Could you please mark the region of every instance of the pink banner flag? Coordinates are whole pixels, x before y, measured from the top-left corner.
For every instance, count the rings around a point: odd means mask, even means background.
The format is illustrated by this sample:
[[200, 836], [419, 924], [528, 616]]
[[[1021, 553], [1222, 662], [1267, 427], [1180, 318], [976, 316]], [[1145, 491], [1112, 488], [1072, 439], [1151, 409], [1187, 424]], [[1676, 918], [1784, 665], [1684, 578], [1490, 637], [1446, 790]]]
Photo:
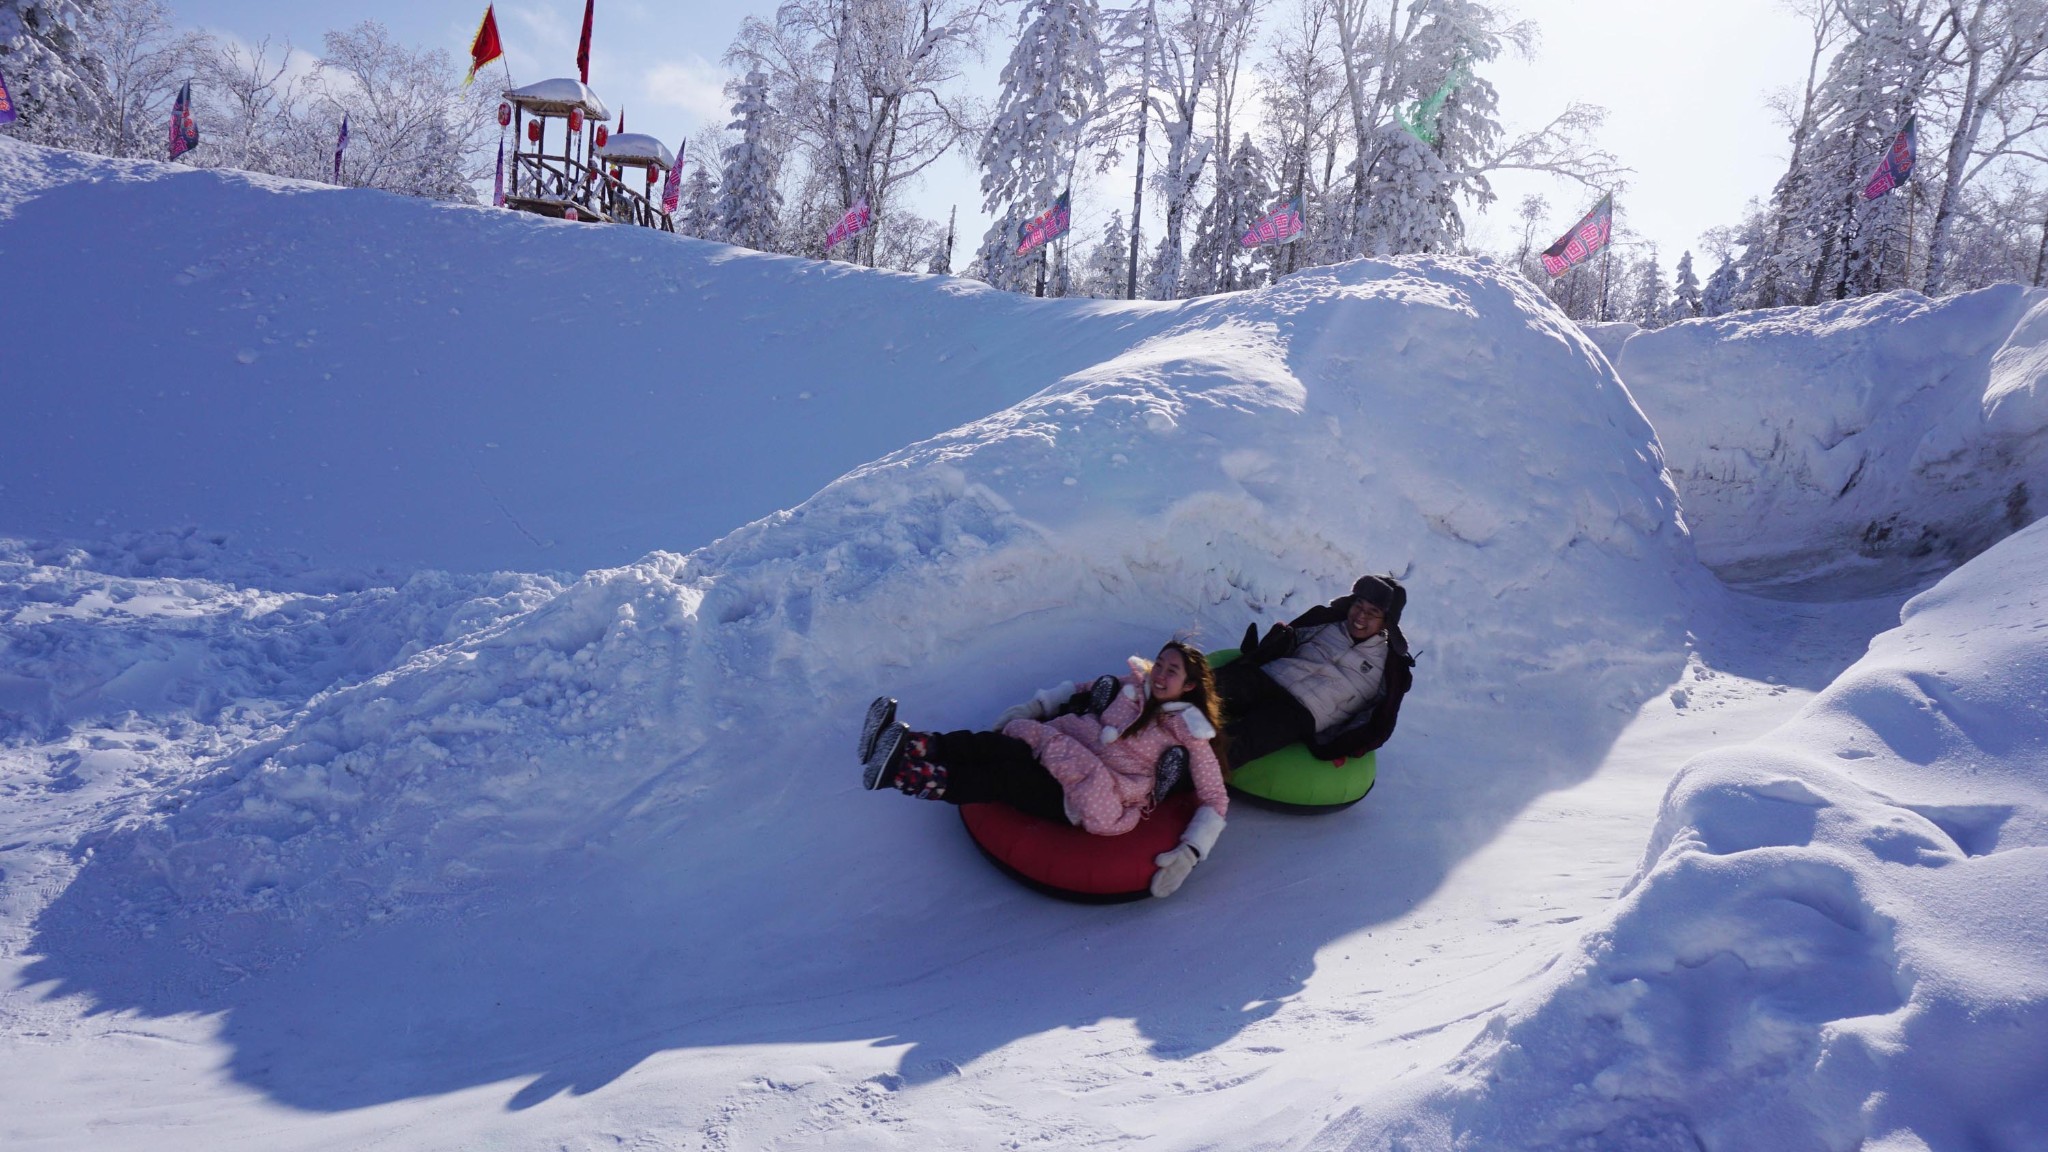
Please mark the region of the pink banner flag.
[[1572, 229], [1541, 254], [1541, 259], [1546, 272], [1554, 277], [1562, 275], [1572, 267], [1584, 261], [1604, 247], [1610, 239], [1612, 226], [1612, 196], [1610, 192]]
[[199, 136], [192, 110], [191, 81], [185, 81], [175, 97], [168, 133], [168, 154], [170, 159], [175, 159], [198, 144]]
[[12, 98], [5, 84], [4, 76], [0, 76], [0, 123], [6, 123], [16, 120], [18, 115]]
[[1019, 226], [1019, 244], [1015, 252], [1016, 256], [1022, 256], [1069, 232], [1071, 218], [1069, 191], [1062, 194], [1048, 211]]
[[1915, 118], [1910, 116], [1895, 138], [1884, 160], [1867, 181], [1862, 196], [1867, 200], [1877, 200], [1908, 179], [1916, 161], [1916, 141]]
[[840, 243], [864, 230], [870, 222], [870, 210], [867, 202], [864, 198], [845, 213], [841, 220], [827, 233], [826, 244], [828, 252]]
[[1256, 222], [1240, 237], [1239, 244], [1245, 248], [1286, 244], [1299, 238], [1305, 229], [1302, 197], [1298, 195]]
[[687, 141], [683, 141], [679, 145], [673, 164], [669, 168], [664, 181], [661, 200], [661, 209], [664, 213], [671, 214], [675, 213], [679, 205], [682, 188], [682, 173], [687, 145]]

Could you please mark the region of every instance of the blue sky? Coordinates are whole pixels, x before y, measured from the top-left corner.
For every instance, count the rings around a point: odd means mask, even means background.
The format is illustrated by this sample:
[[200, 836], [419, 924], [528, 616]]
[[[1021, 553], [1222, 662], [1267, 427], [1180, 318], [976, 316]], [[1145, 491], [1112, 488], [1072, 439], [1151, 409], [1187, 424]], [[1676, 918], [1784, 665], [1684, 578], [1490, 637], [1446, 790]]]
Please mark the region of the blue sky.
[[[1509, 129], [1535, 127], [1573, 99], [1610, 109], [1604, 144], [1636, 170], [1620, 200], [1628, 225], [1659, 245], [1667, 272], [1683, 248], [1698, 250], [1701, 230], [1736, 222], [1746, 199], [1765, 195], [1782, 170], [1786, 135], [1766, 106], [1768, 91], [1800, 84], [1805, 72], [1804, 28], [1777, 0], [1726, 0], [1690, 5], [1619, 0], [1509, 0], [1509, 7], [1542, 28], [1542, 43], [1534, 60], [1501, 62], [1491, 72]], [[591, 85], [638, 130], [674, 140], [725, 118], [721, 58], [746, 14], [772, 15], [772, 0], [691, 0], [687, 3], [597, 0]], [[340, 5], [291, 0], [172, 0], [180, 21], [254, 40], [270, 34], [316, 50], [322, 31], [370, 18], [383, 22], [407, 42], [464, 52], [484, 8], [481, 0], [358, 0]], [[520, 83], [572, 73], [582, 0], [512, 0], [497, 9], [512, 73]], [[1523, 194], [1544, 194], [1551, 204], [1543, 230], [1562, 233], [1595, 197], [1581, 189], [1548, 179], [1513, 176], [1497, 181], [1500, 204], [1471, 220], [1475, 248], [1511, 249], [1520, 233], [1514, 212]], [[922, 214], [943, 220], [952, 205], [960, 208], [963, 247], [971, 250], [983, 227], [975, 175], [964, 159], [950, 157], [934, 166], [913, 198]], [[1111, 174], [1096, 187], [1075, 189], [1075, 235], [1095, 234], [1113, 208], [1129, 206], [1129, 177]], [[1009, 45], [992, 41], [981, 81], [990, 91]]]

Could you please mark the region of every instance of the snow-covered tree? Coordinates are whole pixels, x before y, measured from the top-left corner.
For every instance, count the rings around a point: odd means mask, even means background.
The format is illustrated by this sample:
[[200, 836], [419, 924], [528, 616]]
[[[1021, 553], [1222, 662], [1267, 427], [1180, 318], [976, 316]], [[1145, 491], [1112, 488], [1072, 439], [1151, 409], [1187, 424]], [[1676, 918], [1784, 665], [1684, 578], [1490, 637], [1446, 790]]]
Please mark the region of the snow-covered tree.
[[767, 74], [757, 69], [735, 83], [732, 129], [739, 137], [725, 152], [720, 187], [719, 234], [730, 243], [766, 251], [775, 250], [782, 200], [780, 189], [780, 128]]
[[104, 85], [92, 129], [78, 144], [109, 156], [161, 158], [164, 152], [164, 127], [179, 78], [191, 72], [206, 42], [195, 34], [180, 34], [172, 23], [170, 10], [159, 0], [104, 0], [97, 17], [88, 24], [83, 37], [87, 53], [98, 62]]
[[1274, 206], [1276, 196], [1264, 154], [1250, 138], [1237, 143], [1229, 167], [1217, 175], [1213, 194], [1198, 220], [1188, 261], [1189, 295], [1239, 290], [1269, 279], [1278, 249], [1268, 247], [1245, 252], [1238, 241], [1247, 229]]
[[1076, 294], [1099, 298], [1116, 299], [1123, 297], [1126, 285], [1127, 259], [1129, 248], [1129, 238], [1122, 211], [1117, 209], [1112, 214], [1099, 239], [1088, 251], [1082, 262], [1075, 288]]
[[1657, 328], [1666, 324], [1669, 305], [1666, 288], [1657, 251], [1654, 245], [1649, 248], [1647, 255], [1632, 267], [1633, 282], [1625, 318], [1645, 328]]
[[[994, 113], [978, 151], [984, 211], [1000, 215], [991, 229], [1002, 230], [1004, 209], [1013, 207], [1031, 216], [1046, 210], [1071, 183], [1089, 124], [1099, 110], [1105, 90], [1096, 0], [1028, 0], [1019, 17], [1020, 37], [1000, 77], [1001, 88]], [[985, 242], [984, 273], [998, 287], [1017, 287], [1018, 270], [1011, 266], [1011, 232], [1002, 232], [1003, 243]]]
[[872, 263], [877, 237], [886, 226], [894, 194], [965, 136], [973, 117], [959, 83], [966, 60], [977, 52], [995, 0], [785, 0], [769, 21], [749, 16], [725, 59], [764, 76], [775, 108], [787, 120], [789, 141], [800, 150], [826, 198], [799, 201], [806, 215], [839, 214], [865, 199], [876, 224], [853, 243], [849, 254], [858, 261]]
[[75, 145], [88, 141], [100, 116], [106, 79], [84, 36], [101, 8], [99, 0], [0, 0], [0, 73], [7, 75], [20, 117], [0, 131], [44, 144]]
[[683, 183], [675, 221], [677, 231], [682, 234], [709, 240], [723, 239], [718, 185], [707, 164], [693, 163]]
[[1703, 314], [1701, 287], [1694, 270], [1692, 253], [1687, 249], [1682, 255], [1676, 267], [1674, 283], [1668, 311], [1669, 318], [1674, 321], [1693, 318]]
[[[480, 86], [462, 87], [462, 76], [444, 49], [413, 50], [396, 41], [382, 24], [366, 20], [349, 29], [325, 33], [320, 68], [321, 96], [312, 103], [303, 140], [293, 154], [311, 161], [316, 178], [330, 176], [334, 138], [344, 113], [349, 116], [351, 137], [347, 157], [350, 184], [444, 200], [474, 202], [477, 184], [490, 175], [489, 147], [497, 129], [493, 119], [496, 99]], [[274, 98], [278, 74], [268, 70], [261, 56], [245, 59], [251, 83], [268, 82], [272, 88], [252, 94], [250, 104]]]
[[1741, 289], [1740, 270], [1733, 259], [1724, 259], [1710, 276], [1701, 293], [1701, 315], [1711, 317], [1727, 314], [1738, 309], [1737, 299]]
[[[267, 38], [251, 46], [230, 38], [200, 37], [190, 50], [205, 147], [199, 157], [203, 163], [324, 180], [333, 179], [331, 133], [337, 133], [341, 113], [351, 115], [351, 144], [347, 158], [347, 183], [371, 186], [404, 171], [397, 184], [409, 184], [422, 159], [415, 153], [393, 163], [391, 143], [371, 134], [358, 139], [358, 131], [376, 132], [353, 111], [362, 93], [373, 92], [410, 125], [439, 107], [460, 116], [464, 98], [458, 89], [435, 94], [431, 66], [414, 68], [418, 61], [370, 60], [378, 53], [406, 53], [379, 28], [354, 30], [334, 73], [323, 61], [315, 74], [294, 70], [290, 43], [275, 49]], [[309, 101], [308, 85], [325, 81], [331, 89]], [[449, 181], [427, 182], [445, 193]], [[358, 82], [364, 76], [374, 77], [368, 88]], [[413, 192], [415, 187], [398, 186], [391, 190]], [[365, 35], [378, 38], [366, 43], [356, 38]], [[480, 145], [481, 131], [471, 136]]]

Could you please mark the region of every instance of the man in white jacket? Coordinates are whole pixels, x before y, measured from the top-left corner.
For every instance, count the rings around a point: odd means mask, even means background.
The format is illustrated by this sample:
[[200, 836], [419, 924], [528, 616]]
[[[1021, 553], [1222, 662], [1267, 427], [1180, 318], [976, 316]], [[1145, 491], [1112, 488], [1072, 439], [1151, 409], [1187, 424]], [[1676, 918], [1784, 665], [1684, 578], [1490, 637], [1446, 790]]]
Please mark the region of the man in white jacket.
[[1397, 623], [1406, 593], [1393, 578], [1368, 575], [1355, 582], [1351, 595], [1309, 611], [1289, 624], [1275, 625], [1265, 638], [1215, 674], [1223, 701], [1230, 759], [1235, 764], [1244, 764], [1295, 742], [1305, 742], [1342, 729], [1380, 700], [1389, 652], [1387, 626]]

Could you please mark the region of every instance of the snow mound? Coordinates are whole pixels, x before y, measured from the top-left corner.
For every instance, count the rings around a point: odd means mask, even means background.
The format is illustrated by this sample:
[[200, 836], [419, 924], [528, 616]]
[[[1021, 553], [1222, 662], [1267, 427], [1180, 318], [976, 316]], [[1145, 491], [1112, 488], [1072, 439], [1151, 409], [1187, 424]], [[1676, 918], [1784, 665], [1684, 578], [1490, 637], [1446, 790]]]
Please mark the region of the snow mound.
[[1783, 728], [1755, 744], [1698, 756], [1672, 781], [1642, 867], [1608, 922], [1554, 968], [1546, 988], [1493, 1019], [1422, 1113], [1379, 1126], [1352, 1147], [1376, 1147], [1406, 1131], [1418, 1149], [1444, 1146], [1442, 1121], [1481, 1145], [1526, 1148], [1892, 1148], [2033, 1147], [2048, 1123], [2048, 902], [2048, 599], [2037, 576], [2048, 561], [2048, 524], [2008, 538], [1907, 604], [1901, 624]]
[[[1406, 622], [1431, 681], [1502, 701], [1540, 693], [1568, 717], [1627, 712], [1668, 681], [1689, 603], [1703, 588], [1651, 430], [1598, 352], [1529, 286], [1495, 264], [1418, 259], [1358, 263], [1300, 274], [1272, 289], [1185, 307], [1169, 328], [1014, 405], [856, 469], [796, 508], [757, 521], [688, 556], [658, 553], [627, 567], [592, 572], [540, 605], [317, 698], [287, 733], [233, 760], [172, 813], [95, 839], [93, 864], [46, 923], [237, 917], [237, 924], [274, 920], [263, 947], [524, 882], [557, 861], [654, 827], [706, 878], [746, 867], [821, 869], [851, 885], [880, 885], [894, 858], [847, 839], [858, 794], [845, 750], [864, 702], [885, 690], [906, 700], [906, 718], [926, 726], [973, 726], [1039, 685], [1108, 668], [1180, 631], [1224, 647], [1251, 621], [1283, 618], [1343, 591], [1358, 572], [1392, 569], [1414, 589]], [[756, 864], [747, 845], [763, 835], [806, 845], [804, 860]], [[771, 892], [802, 886], [801, 872], [760, 882]]]
[[1786, 582], [1820, 573], [1894, 587], [1955, 565], [2036, 518], [2048, 482], [2048, 392], [2039, 381], [2048, 363], [2048, 293], [2008, 284], [1935, 301], [1907, 291], [1809, 309], [1779, 309], [1681, 323], [1627, 338], [1616, 364], [1657, 428], [1702, 559], [1727, 579]]
[[8, 343], [5, 420], [0, 420], [0, 535], [108, 542], [133, 534], [192, 528], [242, 555], [277, 554], [277, 565], [366, 570], [391, 583], [420, 568], [568, 572], [627, 563], [655, 549], [689, 551], [742, 523], [799, 502], [842, 473], [913, 441], [1005, 407], [1163, 327], [1178, 305], [1032, 300], [953, 278], [869, 273], [846, 265], [779, 257], [633, 228], [590, 228], [518, 214], [223, 171], [86, 157], [0, 139], [0, 248], [11, 277], [9, 330], [57, 335]]

